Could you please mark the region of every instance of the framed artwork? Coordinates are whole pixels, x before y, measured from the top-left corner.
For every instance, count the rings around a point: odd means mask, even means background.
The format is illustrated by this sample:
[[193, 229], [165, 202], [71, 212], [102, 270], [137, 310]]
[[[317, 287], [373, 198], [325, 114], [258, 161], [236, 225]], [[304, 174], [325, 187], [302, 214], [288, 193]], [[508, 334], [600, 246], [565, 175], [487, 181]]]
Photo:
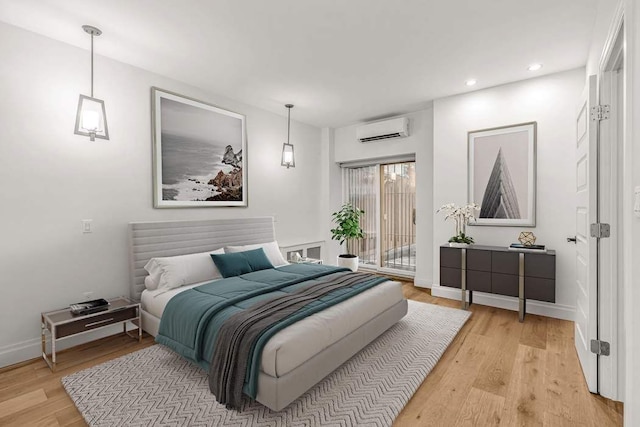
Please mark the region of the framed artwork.
[[246, 147], [246, 116], [157, 88], [152, 88], [153, 152], [153, 178], [154, 208], [210, 207], [247, 206]]
[[468, 132], [468, 200], [481, 206], [477, 221], [472, 225], [535, 227], [536, 197], [536, 138], [537, 122], [520, 124]]

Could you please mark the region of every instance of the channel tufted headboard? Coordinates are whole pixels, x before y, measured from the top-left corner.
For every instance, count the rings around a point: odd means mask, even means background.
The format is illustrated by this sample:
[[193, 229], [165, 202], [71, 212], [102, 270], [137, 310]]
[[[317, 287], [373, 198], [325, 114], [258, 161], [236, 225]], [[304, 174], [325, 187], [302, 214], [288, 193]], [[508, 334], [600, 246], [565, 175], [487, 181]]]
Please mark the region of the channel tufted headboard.
[[250, 218], [147, 222], [139, 222], [129, 223], [130, 297], [135, 301], [140, 301], [141, 293], [145, 289], [144, 280], [147, 273], [143, 266], [152, 258], [181, 255], [215, 250], [225, 246], [270, 242], [275, 240], [274, 222], [272, 217]]

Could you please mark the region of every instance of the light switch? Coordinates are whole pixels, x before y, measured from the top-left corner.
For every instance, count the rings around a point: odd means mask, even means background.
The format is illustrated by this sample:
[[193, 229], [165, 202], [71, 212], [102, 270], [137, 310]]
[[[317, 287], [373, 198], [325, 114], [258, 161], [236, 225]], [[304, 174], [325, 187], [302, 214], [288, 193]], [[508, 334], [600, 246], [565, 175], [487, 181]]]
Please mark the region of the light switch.
[[82, 232], [85, 233], [92, 233], [93, 230], [92, 225], [92, 220], [90, 219], [84, 219], [86, 220], [82, 220]]
[[634, 213], [636, 217], [640, 217], [640, 186], [636, 186], [634, 190], [635, 195], [634, 196]]

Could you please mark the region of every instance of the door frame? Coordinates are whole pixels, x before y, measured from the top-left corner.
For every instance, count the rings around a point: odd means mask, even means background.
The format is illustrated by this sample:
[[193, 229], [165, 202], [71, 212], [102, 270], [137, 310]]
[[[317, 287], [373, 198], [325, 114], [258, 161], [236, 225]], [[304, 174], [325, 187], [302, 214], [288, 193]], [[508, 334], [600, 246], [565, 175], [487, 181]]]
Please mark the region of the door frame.
[[412, 162], [416, 164], [416, 159], [415, 154], [404, 155], [351, 162], [346, 162], [341, 164], [341, 174], [342, 204], [348, 202], [347, 189], [345, 183], [345, 174], [344, 170], [348, 168], [369, 167], [374, 167], [377, 184], [376, 187], [376, 204], [375, 215], [378, 235], [376, 241], [376, 265], [360, 263], [358, 268], [365, 271], [377, 272], [407, 279], [414, 279], [416, 272], [414, 271], [395, 269], [382, 266], [381, 242], [382, 238], [382, 231], [381, 204], [382, 192], [381, 188], [382, 184], [381, 169], [383, 165]]
[[598, 104], [610, 106], [609, 118], [599, 122], [598, 137], [599, 141], [598, 166], [599, 170], [598, 183], [599, 188], [598, 209], [599, 222], [611, 224], [611, 234], [609, 238], [601, 239], [598, 244], [598, 339], [610, 343], [610, 356], [598, 356], [598, 394], [613, 400], [622, 400], [624, 382], [623, 375], [625, 343], [623, 331], [624, 307], [622, 284], [624, 266], [622, 261], [624, 236], [622, 211], [622, 187], [624, 166], [622, 154], [624, 145], [624, 121], [627, 116], [627, 103], [625, 91], [626, 56], [625, 49], [624, 15], [622, 7], [618, 7], [602, 53], [598, 71], [598, 87], [597, 94]]

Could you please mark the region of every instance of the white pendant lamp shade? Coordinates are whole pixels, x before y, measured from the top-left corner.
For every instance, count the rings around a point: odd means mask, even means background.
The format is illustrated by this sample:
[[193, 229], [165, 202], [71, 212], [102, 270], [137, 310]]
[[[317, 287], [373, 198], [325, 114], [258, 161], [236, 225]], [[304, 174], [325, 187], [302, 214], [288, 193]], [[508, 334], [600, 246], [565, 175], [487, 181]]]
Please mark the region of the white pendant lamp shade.
[[97, 138], [109, 140], [104, 101], [83, 95], [79, 96], [78, 110], [76, 119], [75, 134], [89, 136], [92, 142]]
[[287, 142], [283, 144], [281, 165], [287, 167], [287, 169], [291, 167], [295, 167], [295, 163], [294, 148], [293, 144], [290, 143], [290, 117], [291, 109], [295, 106], [291, 104], [286, 104], [285, 106], [288, 110], [288, 129]]
[[92, 26], [84, 25], [83, 30], [91, 35], [91, 96], [79, 95], [78, 107], [75, 126], [75, 134], [89, 137], [91, 141], [95, 141], [96, 138], [109, 140], [107, 121], [104, 101], [93, 97], [93, 38], [103, 33], [100, 30]]
[[283, 145], [282, 156], [282, 161], [281, 165], [287, 167], [287, 168], [291, 167], [295, 167], [294, 150], [294, 148], [292, 144], [284, 143]]

